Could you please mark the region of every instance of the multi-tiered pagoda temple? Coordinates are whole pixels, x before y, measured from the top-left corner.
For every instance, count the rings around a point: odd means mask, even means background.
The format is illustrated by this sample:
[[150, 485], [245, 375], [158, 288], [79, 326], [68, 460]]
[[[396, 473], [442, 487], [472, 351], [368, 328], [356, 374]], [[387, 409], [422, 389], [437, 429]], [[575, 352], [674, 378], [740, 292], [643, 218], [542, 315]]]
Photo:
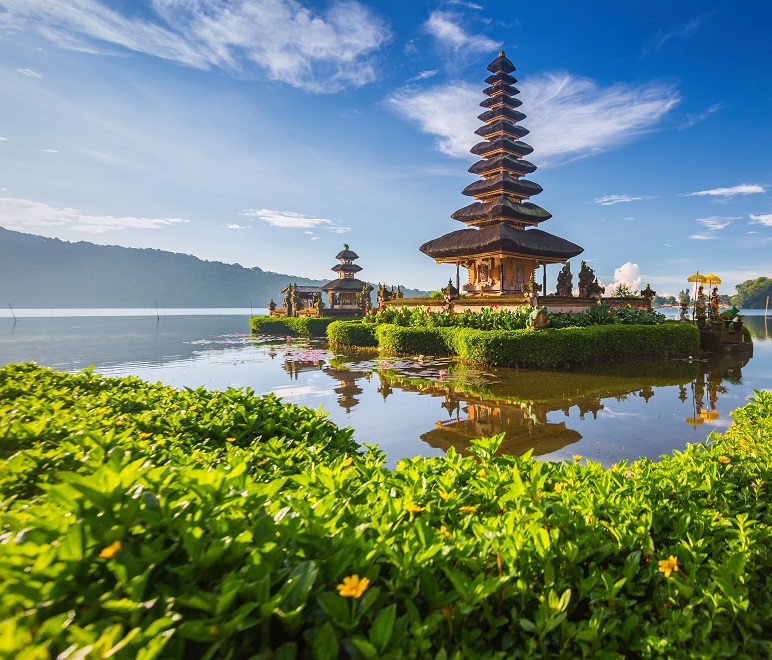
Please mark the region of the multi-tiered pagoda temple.
[[466, 224], [468, 228], [452, 232], [424, 244], [419, 249], [439, 263], [451, 263], [460, 266], [468, 268], [468, 282], [460, 288], [470, 296], [503, 296], [525, 297], [530, 293], [535, 269], [550, 263], [563, 263], [582, 252], [584, 248], [534, 227], [552, 217], [546, 210], [527, 200], [542, 191], [541, 186], [523, 177], [535, 171], [537, 167], [523, 158], [534, 150], [520, 139], [530, 132], [518, 123], [527, 116], [516, 109], [522, 102], [515, 97], [520, 91], [513, 86], [517, 81], [511, 74], [516, 68], [501, 50], [498, 57], [486, 67], [492, 74], [484, 81], [490, 86], [483, 90], [487, 98], [479, 104], [486, 110], [478, 118], [486, 124], [474, 132], [484, 139], [470, 150], [482, 159], [470, 167], [468, 171], [483, 178], [467, 186], [462, 192], [478, 201], [456, 211], [451, 217]]
[[360, 257], [348, 247], [350, 246], [344, 243], [344, 249], [334, 257], [341, 262], [330, 269], [338, 273], [339, 277], [323, 285], [321, 289], [328, 293], [330, 309], [357, 309], [361, 311], [362, 306], [361, 299], [366, 290], [368, 298], [373, 286], [354, 277], [362, 268], [353, 262]]

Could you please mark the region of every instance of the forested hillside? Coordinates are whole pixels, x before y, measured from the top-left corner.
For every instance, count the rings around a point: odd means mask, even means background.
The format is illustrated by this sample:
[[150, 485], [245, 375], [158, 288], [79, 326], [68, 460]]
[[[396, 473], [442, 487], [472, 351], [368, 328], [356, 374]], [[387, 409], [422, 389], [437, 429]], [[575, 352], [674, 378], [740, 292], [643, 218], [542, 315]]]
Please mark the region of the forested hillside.
[[760, 277], [753, 280], [747, 280], [736, 286], [737, 294], [732, 297], [732, 303], [739, 308], [762, 309], [765, 307], [767, 299], [772, 296], [772, 278]]
[[[16, 308], [91, 308], [152, 307], [156, 304], [168, 307], [250, 307], [264, 307], [269, 299], [281, 303], [280, 290], [289, 282], [317, 287], [335, 276], [322, 280], [313, 280], [220, 262], [205, 261], [193, 256], [157, 250], [98, 245], [86, 242], [73, 243], [12, 231], [0, 227], [0, 303], [4, 308], [9, 302]], [[407, 290], [406, 295], [420, 294]]]

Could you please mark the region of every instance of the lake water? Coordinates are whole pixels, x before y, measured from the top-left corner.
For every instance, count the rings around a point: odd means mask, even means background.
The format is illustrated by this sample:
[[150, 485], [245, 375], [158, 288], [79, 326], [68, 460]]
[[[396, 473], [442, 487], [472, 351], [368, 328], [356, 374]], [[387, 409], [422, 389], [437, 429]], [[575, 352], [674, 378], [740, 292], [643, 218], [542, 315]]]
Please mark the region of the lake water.
[[250, 387], [258, 394], [273, 392], [285, 401], [324, 410], [337, 425], [354, 427], [357, 442], [379, 444], [392, 466], [399, 458], [440, 454], [451, 446], [464, 453], [473, 437], [505, 433], [502, 451], [521, 454], [529, 449], [546, 460], [562, 460], [577, 454], [608, 464], [642, 455], [653, 458], [705, 439], [712, 430], [722, 431], [732, 422], [728, 413], [744, 404], [755, 389], [772, 389], [772, 318], [750, 312], [743, 315], [754, 337], [753, 358], [715, 357], [702, 361], [677, 360], [596, 367], [579, 373], [505, 369], [473, 370], [450, 360], [345, 355], [327, 350], [323, 341], [250, 336], [247, 310], [149, 310], [15, 310], [16, 322], [8, 309], [0, 319], [0, 363], [31, 361], [60, 370], [76, 371], [92, 364], [97, 372], [112, 376], [134, 375], [146, 380], [177, 386], [214, 388]]

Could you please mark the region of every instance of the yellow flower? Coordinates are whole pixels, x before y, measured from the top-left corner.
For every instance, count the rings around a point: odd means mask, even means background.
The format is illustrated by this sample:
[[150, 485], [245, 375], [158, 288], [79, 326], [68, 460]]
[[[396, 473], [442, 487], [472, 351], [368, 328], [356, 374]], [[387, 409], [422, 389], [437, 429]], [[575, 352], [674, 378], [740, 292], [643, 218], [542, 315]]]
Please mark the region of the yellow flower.
[[477, 474], [478, 477], [480, 478], [484, 478], [486, 475], [486, 473], [484, 469], [480, 469]]
[[150, 437], [153, 435], [150, 433], [142, 432], [139, 434], [139, 438], [141, 439], [145, 439]]
[[346, 457], [342, 462], [342, 467], [346, 467], [350, 466], [353, 462], [353, 458], [351, 457]]
[[731, 462], [731, 461], [727, 456], [721, 455], [716, 459], [720, 462], [724, 464], [727, 464]]
[[236, 439], [233, 437], [227, 437], [226, 440], [226, 442], [232, 443], [235, 442]]
[[465, 513], [473, 513], [477, 511], [477, 506], [463, 506], [461, 507], [460, 507], [459, 511]]
[[121, 549], [121, 542], [117, 540], [112, 543], [101, 551], [99, 556], [102, 558], [110, 559], [114, 557]]
[[405, 506], [404, 509], [410, 513], [417, 513], [425, 510], [425, 507], [422, 507], [412, 503]]
[[125, 423], [121, 420], [117, 420], [115, 423], [116, 426], [120, 426], [124, 424]]
[[447, 501], [451, 496], [449, 493], [442, 491], [440, 491], [439, 495], [443, 500]]
[[260, 467], [264, 465], [270, 461], [268, 460], [270, 459], [266, 458], [264, 459], [263, 459], [257, 463], [257, 466]]
[[447, 530], [446, 526], [442, 525], [440, 528], [439, 532], [445, 536], [446, 538], [450, 538], [451, 536], [450, 532]]
[[195, 411], [197, 408], [197, 406], [190, 406], [188, 409], [189, 412]]
[[668, 579], [673, 571], [678, 571], [677, 562], [677, 558], [671, 555], [668, 559], [659, 561], [659, 572], [664, 573], [666, 578]]
[[572, 457], [575, 462], [579, 462], [583, 456], [576, 454], [572, 456]]
[[559, 482], [555, 484], [554, 488], [554, 492], [557, 494], [561, 494], [564, 488], [564, 484]]
[[337, 585], [337, 589], [339, 594], [344, 597], [348, 597], [359, 598], [367, 588], [369, 586], [370, 580], [365, 577], [360, 579], [358, 575], [356, 574], [344, 578], [341, 584]]

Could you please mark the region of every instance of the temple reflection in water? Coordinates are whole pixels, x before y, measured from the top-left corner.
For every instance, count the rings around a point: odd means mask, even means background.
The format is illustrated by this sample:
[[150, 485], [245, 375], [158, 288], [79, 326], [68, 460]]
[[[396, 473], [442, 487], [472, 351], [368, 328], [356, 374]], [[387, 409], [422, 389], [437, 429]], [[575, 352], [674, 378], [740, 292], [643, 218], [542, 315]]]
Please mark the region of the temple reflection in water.
[[655, 397], [676, 396], [684, 423], [696, 427], [703, 425], [721, 426], [717, 404], [720, 397], [729, 393], [726, 384], [742, 382], [742, 369], [749, 359], [730, 355], [711, 354], [707, 360], [672, 361], [655, 364], [618, 365], [577, 373], [498, 369], [478, 371], [447, 361], [424, 361], [408, 358], [343, 362], [324, 351], [289, 347], [285, 348], [283, 368], [294, 381], [300, 373], [313, 371], [330, 377], [336, 383], [332, 389], [337, 405], [349, 413], [367, 396], [365, 381], [370, 381], [374, 373], [378, 376], [377, 392], [384, 402], [396, 392], [410, 392], [441, 399], [440, 410], [446, 413], [434, 419], [434, 426], [420, 434], [421, 441], [444, 452], [452, 446], [458, 453], [467, 454], [472, 439], [504, 434], [500, 452], [519, 455], [531, 450], [538, 456], [552, 454], [582, 440], [582, 433], [575, 426], [587, 431], [586, 419], [617, 415], [618, 403], [633, 399], [645, 406]]

